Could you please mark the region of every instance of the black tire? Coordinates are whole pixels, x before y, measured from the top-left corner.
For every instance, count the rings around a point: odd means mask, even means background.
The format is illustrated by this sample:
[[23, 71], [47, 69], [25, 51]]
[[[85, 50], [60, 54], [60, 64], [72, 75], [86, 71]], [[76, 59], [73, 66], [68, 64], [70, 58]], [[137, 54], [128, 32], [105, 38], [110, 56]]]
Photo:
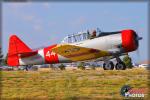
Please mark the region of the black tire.
[[103, 69], [106, 70], [113, 70], [114, 69], [114, 65], [112, 61], [110, 61], [108, 62], [103, 64]]
[[118, 62], [115, 66], [116, 70], [125, 70], [126, 68], [126, 67], [125, 63], [121, 62]]

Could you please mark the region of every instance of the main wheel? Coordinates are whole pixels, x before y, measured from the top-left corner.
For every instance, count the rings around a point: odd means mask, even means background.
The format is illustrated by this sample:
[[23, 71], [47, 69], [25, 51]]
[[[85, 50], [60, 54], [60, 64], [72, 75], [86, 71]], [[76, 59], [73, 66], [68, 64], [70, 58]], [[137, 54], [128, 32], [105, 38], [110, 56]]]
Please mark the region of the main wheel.
[[118, 62], [115, 66], [116, 70], [125, 70], [126, 68], [126, 67], [125, 63], [121, 62]]
[[103, 69], [106, 70], [113, 70], [114, 69], [114, 65], [112, 61], [108, 61], [108, 62], [103, 64]]

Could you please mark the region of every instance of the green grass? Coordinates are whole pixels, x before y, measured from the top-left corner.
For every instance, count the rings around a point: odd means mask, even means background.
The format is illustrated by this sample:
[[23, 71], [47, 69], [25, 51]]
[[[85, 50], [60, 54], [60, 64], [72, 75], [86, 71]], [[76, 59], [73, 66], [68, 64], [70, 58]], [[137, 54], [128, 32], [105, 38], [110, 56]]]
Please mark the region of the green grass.
[[66, 71], [59, 71], [39, 72], [41, 71], [34, 72], [28, 71], [30, 72], [20, 71], [2, 71], [1, 74], [1, 82], [2, 88], [1, 93], [1, 98], [6, 99], [34, 99], [34, 100], [38, 99], [44, 100], [51, 99], [62, 100], [60, 99], [67, 100], [75, 100], [73, 99], [85, 100], [110, 98], [117, 99], [123, 99], [123, 98], [120, 94], [120, 89], [123, 85], [127, 84], [133, 87], [138, 88], [142, 87], [143, 88], [148, 88], [147, 83], [147, 81], [148, 71], [144, 69], [140, 69], [134, 68], [136, 69], [130, 69], [123, 71], [119, 71], [115, 70], [111, 71], [97, 70], [86, 70], [80, 71], [82, 70]]

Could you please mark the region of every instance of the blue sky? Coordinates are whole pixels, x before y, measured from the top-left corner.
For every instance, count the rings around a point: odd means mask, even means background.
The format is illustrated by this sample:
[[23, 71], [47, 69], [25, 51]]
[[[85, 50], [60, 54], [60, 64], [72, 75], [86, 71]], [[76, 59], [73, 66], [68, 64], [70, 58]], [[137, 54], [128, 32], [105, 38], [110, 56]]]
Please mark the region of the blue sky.
[[3, 11], [2, 15], [3, 23], [2, 21], [3, 32], [2, 39], [3, 53], [6, 54], [7, 52], [8, 44], [8, 40], [10, 35], [15, 34], [19, 36], [29, 47], [33, 48], [37, 48], [50, 45], [53, 44], [58, 43], [68, 34], [77, 33], [75, 32], [83, 31], [87, 29], [93, 29], [98, 27], [103, 31], [116, 31], [130, 28], [135, 30], [139, 35], [143, 37], [143, 40], [140, 41], [140, 45], [139, 50], [140, 56], [135, 52], [130, 53], [131, 57], [132, 57], [134, 62], [138, 62], [140, 61], [147, 60], [148, 58], [148, 17], [147, 13], [148, 5], [146, 2], [33, 2], [35, 3], [30, 2], [28, 3], [3, 3]]

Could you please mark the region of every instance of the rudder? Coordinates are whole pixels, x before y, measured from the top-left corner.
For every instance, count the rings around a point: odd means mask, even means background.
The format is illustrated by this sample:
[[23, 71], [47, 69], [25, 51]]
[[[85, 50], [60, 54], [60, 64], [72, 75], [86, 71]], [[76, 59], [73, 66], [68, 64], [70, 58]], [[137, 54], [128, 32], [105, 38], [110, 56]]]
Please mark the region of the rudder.
[[10, 66], [18, 66], [19, 64], [19, 53], [30, 52], [32, 51], [26, 44], [15, 35], [13, 35], [9, 38], [9, 42], [8, 55], [7, 64]]

